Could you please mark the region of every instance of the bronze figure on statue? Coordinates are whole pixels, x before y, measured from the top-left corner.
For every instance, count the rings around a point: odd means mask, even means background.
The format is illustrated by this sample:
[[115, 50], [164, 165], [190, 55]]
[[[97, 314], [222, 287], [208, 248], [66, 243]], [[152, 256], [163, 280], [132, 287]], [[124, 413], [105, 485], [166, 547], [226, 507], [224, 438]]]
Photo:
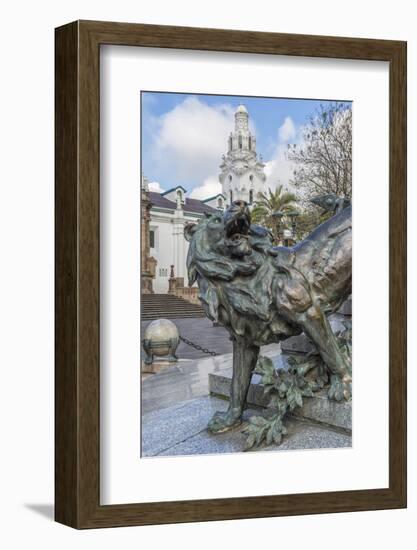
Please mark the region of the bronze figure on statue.
[[327, 316], [336, 311], [351, 293], [352, 222], [350, 204], [315, 229], [307, 238], [290, 248], [273, 246], [272, 236], [268, 229], [252, 224], [249, 208], [244, 201], [235, 201], [226, 211], [207, 215], [199, 223], [186, 226], [185, 237], [190, 243], [187, 261], [190, 286], [197, 282], [200, 298], [210, 319], [221, 323], [229, 332], [233, 341], [233, 372], [230, 405], [226, 413], [216, 413], [209, 423], [209, 429], [216, 433], [228, 430], [240, 423], [252, 374], [258, 359], [260, 346], [280, 341], [304, 332], [316, 347], [328, 371], [330, 381], [328, 397], [339, 401], [351, 398], [351, 366], [349, 358], [342, 352]]

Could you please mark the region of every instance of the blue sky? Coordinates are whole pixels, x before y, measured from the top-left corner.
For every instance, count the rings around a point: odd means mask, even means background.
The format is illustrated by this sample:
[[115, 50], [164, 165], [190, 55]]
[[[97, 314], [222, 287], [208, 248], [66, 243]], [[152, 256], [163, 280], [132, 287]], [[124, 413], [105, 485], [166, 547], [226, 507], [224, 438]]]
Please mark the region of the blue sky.
[[185, 94], [158, 92], [141, 92], [142, 131], [142, 170], [152, 183], [154, 190], [167, 189], [180, 184], [188, 190], [188, 195], [203, 198], [219, 191], [217, 179], [221, 157], [227, 151], [227, 137], [234, 126], [234, 112], [239, 104], [243, 103], [249, 112], [251, 129], [256, 133], [258, 154], [262, 154], [266, 167], [267, 178], [272, 188], [278, 183], [287, 184], [292, 168], [284, 157], [287, 143], [300, 143], [302, 127], [306, 122], [308, 116], [314, 114], [320, 104], [327, 104], [324, 100], [291, 99], [212, 95]]

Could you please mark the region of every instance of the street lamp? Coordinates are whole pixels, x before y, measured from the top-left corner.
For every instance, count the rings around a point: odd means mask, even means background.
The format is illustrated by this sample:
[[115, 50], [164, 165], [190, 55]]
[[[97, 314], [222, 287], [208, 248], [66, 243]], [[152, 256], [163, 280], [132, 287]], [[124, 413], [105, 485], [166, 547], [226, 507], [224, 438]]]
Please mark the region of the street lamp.
[[296, 241], [296, 237], [295, 239], [296, 233], [296, 222], [298, 215], [299, 217], [299, 212], [295, 211], [291, 211], [287, 214], [291, 221], [292, 235], [292, 237], [295, 244]]
[[272, 216], [276, 224], [276, 229], [277, 233], [278, 245], [281, 238], [282, 219], [284, 215], [285, 214], [281, 211], [278, 210], [274, 212], [273, 211]]

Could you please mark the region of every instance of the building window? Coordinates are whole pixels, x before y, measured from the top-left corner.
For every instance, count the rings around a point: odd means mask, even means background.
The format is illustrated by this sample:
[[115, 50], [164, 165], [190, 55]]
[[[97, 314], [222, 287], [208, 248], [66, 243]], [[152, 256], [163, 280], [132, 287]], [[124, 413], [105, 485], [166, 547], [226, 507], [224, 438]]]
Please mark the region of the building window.
[[150, 230], [149, 237], [150, 244], [150, 248], [155, 248], [155, 232], [154, 230]]
[[242, 137], [243, 136], [239, 135], [238, 140], [239, 145], [239, 149], [242, 149]]
[[229, 175], [229, 182], [233, 181], [232, 180], [232, 175]]
[[250, 151], [251, 149], [252, 140], [251, 136], [249, 136], [248, 141], [248, 147]]
[[249, 192], [249, 203], [252, 204], [253, 202], [253, 192], [252, 188]]
[[223, 202], [221, 198], [219, 198], [218, 201], [218, 208], [221, 209], [223, 208]]
[[232, 136], [230, 136], [229, 139], [229, 151], [233, 150], [232, 149]]
[[167, 277], [168, 275], [168, 268], [159, 268], [159, 276], [162, 277]]
[[232, 205], [233, 201], [233, 192], [234, 191], [230, 190], [230, 202]]

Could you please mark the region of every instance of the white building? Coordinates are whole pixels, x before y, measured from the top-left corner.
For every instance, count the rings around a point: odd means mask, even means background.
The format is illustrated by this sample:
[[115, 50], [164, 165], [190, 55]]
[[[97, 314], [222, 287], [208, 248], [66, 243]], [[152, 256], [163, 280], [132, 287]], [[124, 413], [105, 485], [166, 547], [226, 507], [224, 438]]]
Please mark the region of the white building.
[[228, 149], [227, 154], [223, 156], [223, 161], [220, 167], [221, 171], [219, 178], [222, 188], [222, 192], [227, 198], [228, 205], [235, 200], [244, 200], [249, 204], [253, 204], [257, 197], [258, 193], [266, 191], [266, 177], [264, 171], [265, 166], [260, 157], [259, 160], [256, 151], [256, 137], [249, 131], [249, 115], [244, 105], [239, 105], [235, 113], [235, 127], [228, 140]]
[[[150, 253], [157, 261], [155, 278], [153, 282], [153, 289], [155, 293], [162, 294], [168, 292], [168, 282], [171, 272], [171, 266], [173, 266], [175, 277], [183, 277], [185, 286], [189, 285], [186, 267], [186, 261], [188, 249], [188, 243], [184, 237], [184, 226], [190, 222], [197, 222], [203, 217], [205, 212], [210, 213], [214, 212], [225, 207], [225, 197], [221, 194], [202, 201], [185, 197], [187, 192], [182, 186], [178, 186], [163, 193], [149, 192], [149, 197], [152, 204], [150, 212], [151, 217], [149, 226], [150, 234]], [[147, 185], [146, 177], [142, 177], [142, 185]]]
[[[187, 191], [182, 186], [178, 186], [162, 193], [149, 192], [149, 197], [152, 204], [150, 211], [150, 255], [157, 260], [155, 280], [153, 282], [153, 289], [155, 293], [167, 293], [172, 265], [175, 277], [183, 277], [185, 286], [188, 285], [186, 263], [188, 244], [184, 237], [184, 227], [186, 223], [197, 222], [204, 216], [204, 212], [214, 212], [218, 210], [222, 210], [234, 200], [242, 199], [251, 204], [255, 201], [258, 193], [265, 190], [265, 184], [264, 163], [257, 157], [256, 148], [256, 137], [249, 131], [249, 116], [245, 107], [240, 105], [235, 114], [235, 128], [228, 140], [228, 148], [227, 155], [223, 156], [219, 178], [223, 192], [217, 195], [203, 200], [192, 199], [186, 197]], [[142, 176], [142, 186], [147, 187], [147, 179]]]

